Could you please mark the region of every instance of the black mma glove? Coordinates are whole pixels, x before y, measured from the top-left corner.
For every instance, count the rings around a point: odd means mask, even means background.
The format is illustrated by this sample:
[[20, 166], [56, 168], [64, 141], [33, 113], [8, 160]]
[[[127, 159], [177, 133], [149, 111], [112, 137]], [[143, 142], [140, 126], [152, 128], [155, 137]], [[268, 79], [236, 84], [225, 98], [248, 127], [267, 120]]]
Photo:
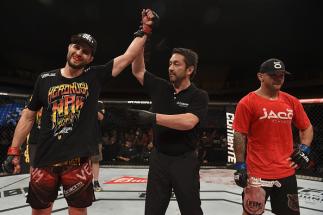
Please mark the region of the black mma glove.
[[2, 167], [2, 168], [5, 173], [12, 174], [16, 174], [20, 173], [21, 169], [20, 164], [20, 151], [18, 147], [9, 147], [8, 150], [7, 157], [5, 161], [3, 162]]
[[302, 169], [306, 169], [309, 166], [310, 162], [309, 154], [311, 150], [310, 147], [304, 144], [301, 144], [297, 147], [299, 148], [295, 148], [291, 156], [291, 160], [296, 164], [297, 164], [298, 167]]
[[[159, 17], [157, 13], [152, 10], [148, 9], [144, 9], [142, 12], [142, 16], [141, 25], [139, 26], [139, 30], [134, 33], [134, 36], [137, 37], [143, 37], [145, 33], [146, 34], [148, 35], [151, 34], [153, 28], [157, 26], [159, 21]], [[151, 15], [150, 16], [150, 11], [153, 14]]]
[[133, 126], [143, 126], [141, 125], [147, 126], [145, 125], [150, 126], [156, 123], [156, 114], [148, 111], [135, 109], [128, 109], [121, 107], [109, 107], [107, 111], [108, 115], [106, 118], [107, 121], [110, 121], [117, 125], [126, 127]]
[[239, 162], [235, 163], [234, 167], [236, 170], [235, 174], [234, 172], [234, 177], [235, 183], [239, 186], [243, 188], [247, 186], [247, 181], [248, 177], [246, 167], [246, 163], [244, 162]]
[[136, 125], [144, 125], [144, 126], [148, 125], [152, 125], [156, 123], [156, 114], [148, 111], [135, 109], [129, 109], [128, 112], [130, 118], [132, 122]]
[[113, 107], [108, 107], [107, 110], [104, 120], [104, 123], [108, 125], [113, 125], [117, 126], [126, 127], [132, 126], [131, 123], [127, 117], [127, 109], [124, 107], [115, 107], [111, 106]]

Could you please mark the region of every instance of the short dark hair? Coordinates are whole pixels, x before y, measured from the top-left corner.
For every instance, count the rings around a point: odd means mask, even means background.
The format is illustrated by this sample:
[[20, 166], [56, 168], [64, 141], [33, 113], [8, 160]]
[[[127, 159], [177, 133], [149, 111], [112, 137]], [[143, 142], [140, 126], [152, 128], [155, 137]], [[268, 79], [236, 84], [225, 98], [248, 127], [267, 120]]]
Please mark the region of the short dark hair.
[[191, 49], [183, 48], [174, 48], [172, 51], [172, 55], [176, 53], [184, 56], [184, 60], [187, 67], [192, 66], [194, 67], [194, 69], [190, 77], [190, 80], [194, 80], [193, 79], [197, 71], [198, 58], [198, 54], [192, 50]]

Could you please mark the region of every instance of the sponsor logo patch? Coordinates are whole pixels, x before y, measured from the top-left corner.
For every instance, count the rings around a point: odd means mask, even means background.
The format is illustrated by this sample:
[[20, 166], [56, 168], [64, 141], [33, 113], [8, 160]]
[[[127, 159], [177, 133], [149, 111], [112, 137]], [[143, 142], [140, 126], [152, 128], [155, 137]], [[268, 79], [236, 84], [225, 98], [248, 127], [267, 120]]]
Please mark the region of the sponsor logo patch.
[[103, 183], [106, 184], [123, 184], [140, 183], [147, 183], [147, 178], [143, 178], [127, 176], [123, 176], [123, 177], [109, 181]]

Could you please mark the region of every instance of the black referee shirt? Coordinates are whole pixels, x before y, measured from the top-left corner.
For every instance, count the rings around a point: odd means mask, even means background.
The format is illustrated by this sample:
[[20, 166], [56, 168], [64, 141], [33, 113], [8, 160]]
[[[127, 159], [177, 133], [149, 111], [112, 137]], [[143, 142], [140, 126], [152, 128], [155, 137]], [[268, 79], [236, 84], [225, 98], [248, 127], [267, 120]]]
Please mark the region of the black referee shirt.
[[146, 91], [150, 96], [152, 101], [152, 112], [164, 114], [176, 114], [191, 113], [199, 118], [199, 122], [193, 129], [184, 131], [177, 130], [157, 125], [154, 128], [154, 143], [157, 150], [158, 151], [165, 154], [174, 156], [181, 155], [185, 153], [196, 149], [198, 140], [198, 126], [206, 119], [209, 98], [206, 92], [198, 88], [193, 83], [186, 89], [176, 94], [173, 86], [170, 82], [160, 78], [148, 72], [145, 72], [144, 81], [144, 87]]

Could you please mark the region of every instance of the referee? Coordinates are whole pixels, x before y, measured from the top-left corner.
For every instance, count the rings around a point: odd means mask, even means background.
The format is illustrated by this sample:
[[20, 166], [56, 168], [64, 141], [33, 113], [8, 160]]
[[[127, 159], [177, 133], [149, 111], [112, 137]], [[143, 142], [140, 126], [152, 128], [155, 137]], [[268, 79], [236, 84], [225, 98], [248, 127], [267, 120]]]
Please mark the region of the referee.
[[134, 75], [150, 96], [152, 101], [152, 112], [136, 110], [131, 110], [138, 118], [137, 123], [151, 121], [154, 125], [154, 145], [156, 150], [151, 154], [146, 195], [145, 212], [146, 215], [163, 215], [166, 211], [171, 197], [172, 189], [176, 196], [181, 214], [188, 215], [199, 215], [203, 214], [201, 207], [199, 173], [199, 164], [197, 156], [198, 128], [207, 115], [208, 100], [208, 96], [206, 92], [196, 87], [191, 81], [196, 73], [198, 56], [195, 52], [189, 49], [181, 48], [174, 48], [169, 63], [169, 81], [160, 78], [145, 70], [143, 51], [135, 60], [132, 65], [132, 71]]

